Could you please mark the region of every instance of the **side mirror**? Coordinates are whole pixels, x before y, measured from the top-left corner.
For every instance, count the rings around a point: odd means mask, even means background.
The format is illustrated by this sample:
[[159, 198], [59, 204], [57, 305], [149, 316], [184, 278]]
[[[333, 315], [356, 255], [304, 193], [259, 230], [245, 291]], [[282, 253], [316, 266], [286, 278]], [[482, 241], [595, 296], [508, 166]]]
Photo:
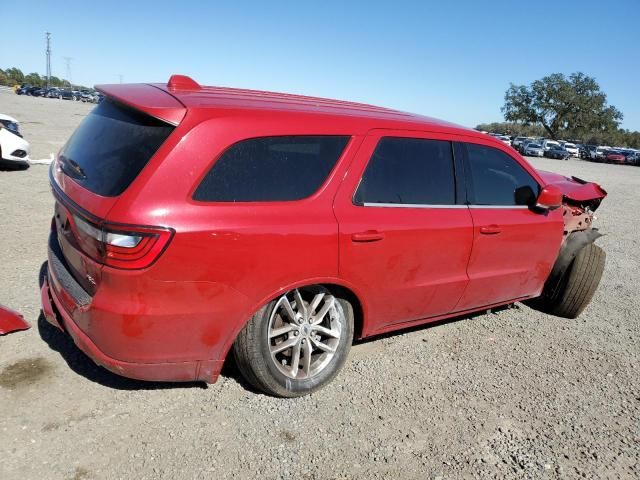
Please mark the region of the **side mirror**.
[[536, 207], [540, 209], [547, 210], [554, 210], [561, 207], [563, 198], [563, 193], [557, 186], [553, 185], [546, 185], [540, 192], [537, 198], [536, 203]]

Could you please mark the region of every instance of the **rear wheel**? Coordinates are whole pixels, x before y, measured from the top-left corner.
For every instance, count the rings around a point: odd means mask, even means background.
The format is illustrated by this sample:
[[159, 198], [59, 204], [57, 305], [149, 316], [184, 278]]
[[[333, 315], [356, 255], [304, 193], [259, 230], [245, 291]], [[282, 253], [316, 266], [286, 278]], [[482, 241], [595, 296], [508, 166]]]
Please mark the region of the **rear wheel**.
[[573, 319], [578, 317], [590, 302], [599, 284], [604, 270], [606, 254], [602, 249], [593, 243], [589, 243], [580, 250], [562, 280], [557, 292], [552, 296], [545, 296], [544, 291], [542, 297], [531, 301], [531, 306], [544, 312], [561, 317]]
[[294, 397], [304, 395], [320, 389], [334, 378], [345, 363], [353, 338], [353, 308], [348, 302], [334, 296], [325, 288], [317, 286], [292, 290], [271, 302], [255, 314], [239, 335], [234, 345], [234, 356], [242, 374], [253, 386], [269, 394], [282, 397]]

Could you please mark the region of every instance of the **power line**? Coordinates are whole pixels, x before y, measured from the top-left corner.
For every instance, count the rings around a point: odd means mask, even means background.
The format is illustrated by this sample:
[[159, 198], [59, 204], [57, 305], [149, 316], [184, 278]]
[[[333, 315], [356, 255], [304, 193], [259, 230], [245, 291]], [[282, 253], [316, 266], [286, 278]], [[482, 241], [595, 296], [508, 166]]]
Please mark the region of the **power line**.
[[47, 84], [47, 88], [50, 88], [51, 66], [51, 48], [50, 46], [51, 34], [50, 32], [46, 32], [46, 72]]

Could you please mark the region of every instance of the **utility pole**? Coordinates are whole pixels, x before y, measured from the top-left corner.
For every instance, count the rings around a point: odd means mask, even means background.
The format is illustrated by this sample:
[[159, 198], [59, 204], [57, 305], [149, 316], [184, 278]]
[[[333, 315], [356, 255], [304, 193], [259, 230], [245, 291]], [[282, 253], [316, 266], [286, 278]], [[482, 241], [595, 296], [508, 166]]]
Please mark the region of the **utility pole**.
[[119, 74], [119, 83], [122, 84], [123, 82], [123, 75], [121, 74]]
[[50, 32], [46, 32], [46, 71], [47, 85], [47, 89], [50, 88], [51, 66], [51, 50], [50, 46], [51, 34]]
[[70, 57], [64, 57], [64, 58], [66, 65], [66, 73], [67, 79], [72, 86], [71, 69], [71, 64], [72, 58]]

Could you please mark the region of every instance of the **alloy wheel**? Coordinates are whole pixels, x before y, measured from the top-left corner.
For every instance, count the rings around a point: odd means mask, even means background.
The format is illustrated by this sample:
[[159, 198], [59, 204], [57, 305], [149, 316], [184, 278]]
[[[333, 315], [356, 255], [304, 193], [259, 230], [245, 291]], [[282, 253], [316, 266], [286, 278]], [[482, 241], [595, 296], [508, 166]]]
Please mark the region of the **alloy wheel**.
[[271, 359], [279, 371], [289, 378], [298, 380], [312, 377], [318, 374], [329, 364], [336, 353], [345, 322], [344, 313], [334, 296], [325, 292], [312, 293], [295, 289], [279, 298], [274, 307], [269, 318], [267, 340]]

